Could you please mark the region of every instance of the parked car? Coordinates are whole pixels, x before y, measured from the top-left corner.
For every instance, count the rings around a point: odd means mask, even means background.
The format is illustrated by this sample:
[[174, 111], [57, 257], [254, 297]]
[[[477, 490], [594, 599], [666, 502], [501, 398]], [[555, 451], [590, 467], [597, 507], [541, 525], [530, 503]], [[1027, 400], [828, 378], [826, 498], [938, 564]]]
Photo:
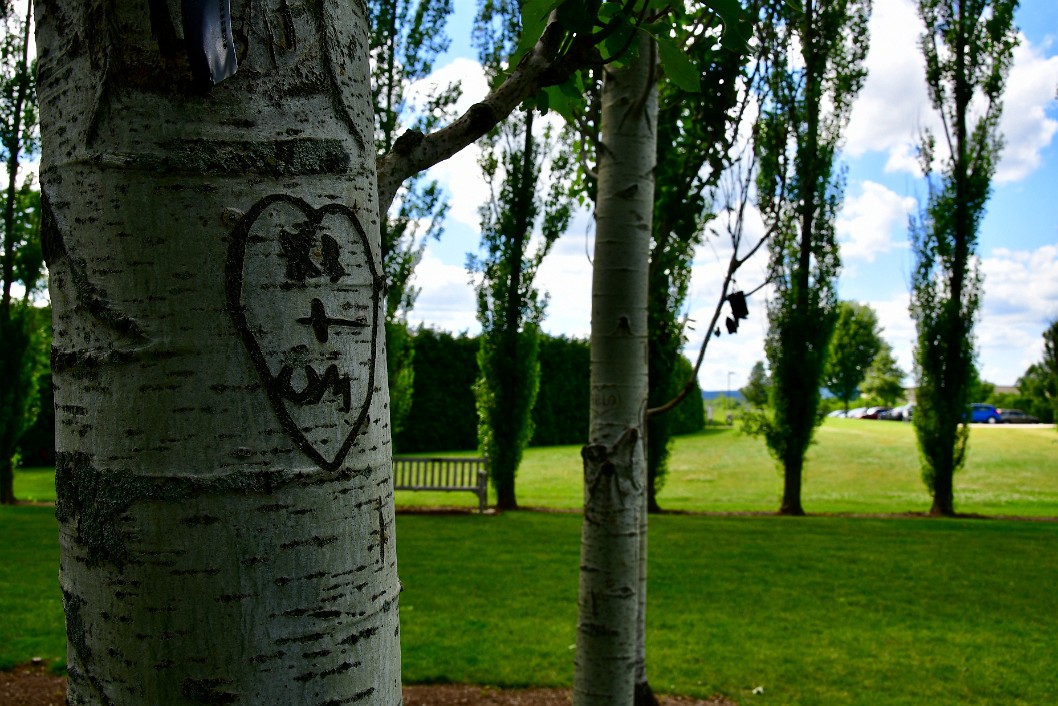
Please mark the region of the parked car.
[[863, 407], [858, 407], [849, 410], [845, 416], [848, 418], [861, 418], [868, 408]]
[[994, 424], [1001, 421], [1000, 416], [996, 408], [992, 404], [974, 403], [970, 405], [970, 417], [969, 421], [975, 423], [985, 423]]
[[829, 418], [842, 418], [846, 416], [846, 412], [842, 409], [838, 409], [832, 411], [826, 415]]
[[887, 419], [899, 421], [911, 421], [913, 416], [914, 404], [905, 404], [891, 409], [885, 418]]
[[866, 409], [861, 418], [866, 419], [878, 419], [882, 418], [881, 415], [888, 412], [890, 408], [884, 407], [871, 407]]
[[1039, 423], [1039, 419], [1018, 409], [998, 409], [997, 411], [1000, 417], [1000, 422], [1014, 424], [1034, 424]]

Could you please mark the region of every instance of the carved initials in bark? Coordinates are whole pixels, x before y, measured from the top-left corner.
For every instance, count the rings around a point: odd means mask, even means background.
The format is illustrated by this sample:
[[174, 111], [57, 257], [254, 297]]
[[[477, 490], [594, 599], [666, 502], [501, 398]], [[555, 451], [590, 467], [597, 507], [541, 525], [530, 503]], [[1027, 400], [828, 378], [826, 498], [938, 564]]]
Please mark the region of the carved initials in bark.
[[639, 496], [640, 484], [635, 472], [634, 463], [638, 432], [637, 428], [628, 428], [611, 448], [600, 444], [589, 445], [582, 448], [582, 457], [584, 461], [585, 485], [586, 489], [585, 512], [610, 512], [634, 506]]
[[[317, 209], [297, 197], [275, 195], [264, 198], [242, 217], [231, 234], [226, 270], [228, 311], [264, 384], [270, 402], [286, 433], [303, 452], [328, 471], [339, 469], [365, 422], [374, 386], [373, 356], [376, 350], [382, 279], [365, 232], [352, 209], [334, 203]], [[370, 300], [370, 311], [356, 303]]]

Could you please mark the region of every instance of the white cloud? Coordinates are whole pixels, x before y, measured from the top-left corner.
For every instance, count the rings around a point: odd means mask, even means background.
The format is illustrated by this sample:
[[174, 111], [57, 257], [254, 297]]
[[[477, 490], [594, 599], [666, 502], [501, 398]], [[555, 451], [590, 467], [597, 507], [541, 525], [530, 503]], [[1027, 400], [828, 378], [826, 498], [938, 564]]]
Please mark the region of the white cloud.
[[592, 216], [587, 210], [580, 210], [575, 215], [567, 232], [554, 243], [551, 251], [544, 260], [537, 274], [536, 282], [540, 291], [546, 293], [549, 299], [542, 328], [549, 333], [581, 337], [590, 336], [592, 266], [589, 255], [594, 250], [594, 225]]
[[[924, 128], [942, 136], [942, 125], [929, 103], [926, 89], [922, 56], [918, 46], [921, 26], [914, 4], [908, 0], [890, 0], [876, 4], [870, 25], [871, 47], [866, 61], [869, 75], [854, 108], [846, 134], [846, 152], [854, 158], [870, 152], [887, 152], [886, 172], [920, 174], [916, 154], [918, 138]], [[1058, 79], [1058, 56], [1045, 57], [1043, 50], [1021, 35], [1008, 81], [1000, 127], [1006, 142], [996, 174], [997, 182], [1017, 181], [1028, 177], [1040, 164], [1042, 150], [1050, 144], [1058, 128], [1058, 122], [1047, 115], [1055, 109], [1055, 86]]]
[[981, 266], [984, 274], [984, 292], [980, 322], [976, 329], [984, 379], [1001, 384], [1013, 384], [1029, 365], [1039, 361], [1042, 355], [1042, 332], [1050, 322], [1058, 318], [1058, 245], [1047, 245], [1031, 251], [1023, 250], [995, 249], [988, 257], [983, 258]]
[[903, 294], [884, 300], [876, 300], [868, 302], [877, 315], [883, 338], [893, 348], [893, 352], [899, 366], [906, 374], [905, 381], [908, 385], [913, 384], [913, 349], [916, 335], [914, 323], [909, 312], [909, 294]]
[[[1050, 321], [1058, 318], [1058, 246], [1045, 246], [1032, 251], [999, 249], [982, 259], [980, 265], [984, 275], [982, 307], [975, 331], [982, 378], [1001, 385], [1012, 385], [1028, 366], [1040, 360], [1042, 353], [1042, 333]], [[912, 352], [915, 341], [914, 323], [908, 311], [909, 295], [902, 295], [886, 300], [870, 301], [884, 330], [883, 336], [892, 345], [899, 364], [910, 376], [913, 366]]]
[[[724, 304], [717, 324], [722, 335], [710, 337], [698, 378], [703, 390], [727, 390], [729, 372], [731, 391], [744, 386], [754, 363], [765, 359], [764, 342], [768, 328], [766, 310], [770, 287], [765, 287], [748, 296], [749, 318], [740, 322], [737, 333], [728, 335], [725, 320], [731, 313], [728, 305]], [[688, 340], [684, 353], [692, 362], [696, 359], [715, 311], [731, 252], [731, 244], [727, 235], [709, 236], [697, 251], [688, 299]], [[741, 267], [732, 284], [732, 291], [753, 292], [767, 279], [768, 251], [765, 246]], [[745, 220], [745, 243], [756, 243], [765, 230], [757, 209], [748, 208]], [[741, 255], [745, 255], [749, 248], [742, 246]]]
[[433, 254], [429, 245], [415, 272], [414, 285], [422, 288], [415, 306], [409, 317], [410, 323], [455, 332], [467, 331], [475, 335], [481, 329], [475, 317], [476, 303], [474, 289], [470, 282], [470, 276], [464, 267], [444, 263]]
[[886, 163], [883, 170], [885, 174], [902, 173], [910, 174], [921, 178], [922, 172], [917, 151], [917, 143], [907, 142], [903, 144], [896, 145], [889, 149]]
[[1022, 35], [1021, 43], [1014, 51], [1014, 65], [1009, 75], [1000, 127], [1005, 143], [995, 180], [999, 183], [1022, 180], [1038, 168], [1041, 161], [1040, 152], [1049, 145], [1058, 128], [1058, 121], [1047, 116], [1048, 107], [1053, 114], [1055, 106], [1055, 88], [1058, 83], [1058, 55], [1046, 57]]
[[[731, 335], [727, 334], [721, 317], [721, 337], [711, 337], [698, 377], [702, 390], [727, 390], [728, 373], [731, 373], [730, 388], [733, 391], [745, 386], [754, 363], [765, 360], [764, 343], [767, 331], [766, 300], [763, 289], [749, 300], [749, 319], [740, 322], [738, 333]], [[706, 326], [712, 314], [712, 306], [691, 311], [691, 318], [698, 322], [688, 333], [689, 340], [683, 352], [693, 363], [696, 359], [703, 341]]]
[[918, 131], [932, 119], [921, 56], [917, 43], [921, 24], [914, 4], [906, 0], [890, 0], [875, 5], [870, 22], [870, 47], [866, 62], [868, 77], [855, 105], [846, 134], [846, 150], [853, 158], [869, 152], [899, 150], [915, 142]]
[[[438, 180], [448, 190], [450, 207], [449, 218], [476, 229], [480, 223], [479, 208], [489, 197], [489, 189], [477, 161], [481, 153], [480, 147], [475, 143], [460, 151], [452, 157], [430, 168], [427, 173], [428, 178]], [[488, 84], [481, 66], [478, 62], [464, 58], [457, 58], [437, 70], [429, 77], [411, 85], [408, 94], [409, 103], [415, 104], [437, 87], [455, 83], [460, 85], [461, 95], [454, 107], [455, 114], [463, 114], [475, 103], [484, 98], [488, 91]]]
[[873, 262], [876, 256], [900, 248], [907, 248], [906, 230], [908, 214], [914, 211], [916, 204], [914, 199], [901, 196], [876, 182], [866, 181], [861, 184], [861, 194], [854, 197], [847, 197], [836, 225], [843, 260]]
[[[449, 218], [476, 231], [480, 226], [480, 209], [491, 197], [489, 185], [482, 173], [479, 162], [482, 152], [479, 143], [473, 143], [450, 158], [430, 168], [427, 172], [427, 177], [438, 181], [449, 192]], [[465, 58], [457, 58], [437, 70], [427, 78], [412, 84], [409, 90], [409, 103], [415, 105], [441, 85], [460, 84], [461, 94], [453, 109], [455, 114], [462, 115], [474, 104], [482, 100], [488, 94], [488, 83], [482, 67], [478, 62]], [[534, 134], [541, 137], [549, 127], [555, 131], [562, 126], [562, 120], [556, 115], [550, 114], [534, 122]]]

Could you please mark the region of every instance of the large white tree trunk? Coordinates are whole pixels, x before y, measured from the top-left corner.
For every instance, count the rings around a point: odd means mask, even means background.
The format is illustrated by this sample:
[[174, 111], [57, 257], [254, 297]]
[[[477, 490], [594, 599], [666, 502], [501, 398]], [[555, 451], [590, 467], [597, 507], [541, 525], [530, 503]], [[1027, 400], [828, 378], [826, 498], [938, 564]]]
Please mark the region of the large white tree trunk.
[[651, 42], [644, 33], [639, 40], [639, 57], [626, 68], [606, 75], [602, 98], [602, 142], [596, 208], [596, 233], [592, 301], [590, 444], [583, 449], [585, 464], [585, 503], [582, 541], [574, 705], [623, 706], [633, 704], [637, 657], [640, 533], [640, 514], [644, 512], [645, 464], [643, 437], [647, 399], [647, 288], [656, 150], [657, 101]]
[[136, 0], [38, 0], [44, 227], [54, 309], [58, 518], [60, 522], [61, 572], [69, 646], [69, 695], [71, 704], [400, 704], [396, 573], [374, 157], [367, 59], [367, 17], [363, 3], [340, 0], [236, 0], [231, 6], [240, 64], [238, 74], [208, 91], [194, 84], [179, 43], [181, 2]]

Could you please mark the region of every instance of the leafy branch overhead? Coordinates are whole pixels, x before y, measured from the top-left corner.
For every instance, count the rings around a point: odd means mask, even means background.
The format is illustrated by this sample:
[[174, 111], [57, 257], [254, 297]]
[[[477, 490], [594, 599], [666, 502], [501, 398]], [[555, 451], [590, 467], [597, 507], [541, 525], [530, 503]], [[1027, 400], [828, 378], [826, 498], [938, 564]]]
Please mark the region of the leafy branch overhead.
[[[414, 129], [406, 131], [378, 162], [379, 211], [385, 213], [404, 180], [448, 158], [487, 133], [523, 102], [534, 99], [537, 108], [554, 110], [568, 119], [576, 102], [584, 100], [584, 80], [580, 72], [592, 68], [629, 59], [636, 29], [644, 30], [657, 40], [662, 69], [679, 85], [697, 87], [698, 70], [680, 49], [685, 31], [678, 6], [656, 0], [628, 0], [624, 2], [604, 2], [577, 0], [528, 0], [522, 7], [522, 38], [505, 71], [500, 73], [488, 95], [449, 125], [429, 134]], [[733, 50], [743, 47], [748, 38], [750, 23], [737, 0], [707, 0], [704, 4], [719, 16], [724, 28], [721, 41]]]

